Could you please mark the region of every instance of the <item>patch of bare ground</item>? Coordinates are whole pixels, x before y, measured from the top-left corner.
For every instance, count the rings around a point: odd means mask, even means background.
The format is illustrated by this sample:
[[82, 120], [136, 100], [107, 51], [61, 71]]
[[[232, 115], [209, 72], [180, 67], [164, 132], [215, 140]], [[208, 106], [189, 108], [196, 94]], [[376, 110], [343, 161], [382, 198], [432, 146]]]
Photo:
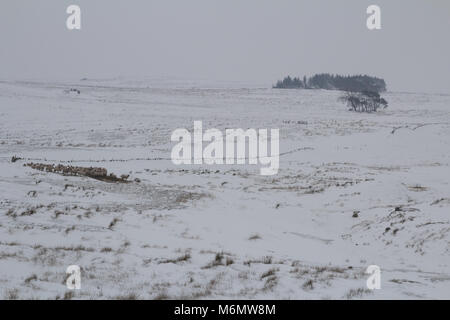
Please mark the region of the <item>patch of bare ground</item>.
[[122, 175], [118, 177], [112, 173], [108, 174], [107, 169], [100, 167], [88, 167], [68, 166], [60, 164], [56, 165], [52, 164], [34, 163], [32, 162], [23, 165], [41, 171], [54, 173], [61, 174], [67, 176], [83, 176], [106, 182], [113, 182], [128, 183], [128, 175]]

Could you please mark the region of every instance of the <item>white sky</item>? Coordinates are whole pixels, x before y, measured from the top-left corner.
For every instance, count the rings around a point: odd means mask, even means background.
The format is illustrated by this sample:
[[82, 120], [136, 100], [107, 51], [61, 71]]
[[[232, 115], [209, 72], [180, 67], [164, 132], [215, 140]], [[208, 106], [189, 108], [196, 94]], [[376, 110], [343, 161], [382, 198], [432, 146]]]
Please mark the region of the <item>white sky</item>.
[[[385, 78], [389, 90], [450, 93], [450, 0], [210, 0], [0, 0], [0, 79], [71, 79], [125, 76], [154, 77], [177, 77], [197, 79], [253, 81], [270, 85], [285, 75], [300, 76], [323, 72], [346, 74], [365, 73]], [[66, 7], [71, 4], [78, 4], [82, 11], [82, 31], [70, 31], [66, 29]], [[366, 7], [371, 4], [380, 5], [382, 12], [382, 31], [369, 31], [366, 27]]]

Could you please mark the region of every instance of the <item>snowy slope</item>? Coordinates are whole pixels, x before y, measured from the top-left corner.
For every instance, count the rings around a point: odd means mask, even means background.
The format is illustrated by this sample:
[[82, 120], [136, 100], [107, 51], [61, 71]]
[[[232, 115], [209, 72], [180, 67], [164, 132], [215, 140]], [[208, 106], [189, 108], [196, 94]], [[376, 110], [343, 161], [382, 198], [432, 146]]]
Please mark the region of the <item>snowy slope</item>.
[[[109, 81], [86, 80], [76, 83], [0, 82], [0, 295], [4, 298], [154, 299], [181, 298], [345, 299], [450, 298], [450, 96], [406, 93], [386, 93], [390, 107], [376, 114], [352, 113], [337, 101], [339, 92], [315, 90], [278, 90], [240, 84], [218, 84], [116, 80]], [[277, 176], [259, 176], [259, 166], [242, 165], [226, 166], [174, 166], [170, 160], [170, 135], [175, 128], [192, 129], [194, 120], [202, 120], [204, 128], [280, 128], [280, 170]], [[74, 177], [39, 171], [22, 165], [30, 162], [101, 167], [117, 175], [127, 174], [131, 183], [109, 183], [85, 177]], [[75, 292], [65, 289], [66, 267], [74, 264], [82, 267], [82, 289]], [[381, 267], [382, 288], [374, 291], [367, 290], [365, 269], [372, 263]], [[11, 163], [12, 155], [23, 159]], [[81, 93], [67, 91], [76, 87]]]

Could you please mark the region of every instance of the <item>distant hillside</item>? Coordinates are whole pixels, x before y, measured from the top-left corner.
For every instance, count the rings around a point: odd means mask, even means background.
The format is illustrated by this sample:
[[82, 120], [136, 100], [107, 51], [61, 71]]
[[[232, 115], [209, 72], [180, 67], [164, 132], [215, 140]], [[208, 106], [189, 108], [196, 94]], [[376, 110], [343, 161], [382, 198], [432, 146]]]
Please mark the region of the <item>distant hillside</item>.
[[288, 76], [277, 82], [274, 88], [285, 89], [316, 89], [337, 90], [357, 92], [367, 91], [372, 92], [382, 92], [386, 91], [386, 84], [384, 80], [379, 78], [366, 75], [360, 75], [346, 76], [327, 74], [317, 74], [309, 78], [305, 77], [302, 79]]

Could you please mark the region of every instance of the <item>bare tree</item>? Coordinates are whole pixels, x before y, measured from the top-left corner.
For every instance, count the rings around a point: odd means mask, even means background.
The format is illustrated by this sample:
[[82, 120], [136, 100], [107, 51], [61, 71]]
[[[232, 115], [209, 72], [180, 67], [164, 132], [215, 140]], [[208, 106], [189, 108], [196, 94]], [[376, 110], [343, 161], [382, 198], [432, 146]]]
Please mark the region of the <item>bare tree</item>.
[[346, 93], [337, 99], [344, 103], [349, 107], [351, 111], [364, 112], [369, 112], [367, 113], [376, 112], [380, 107], [384, 108], [388, 107], [388, 103], [385, 99], [381, 97], [379, 93], [375, 92], [367, 91], [360, 92], [344, 92]]

